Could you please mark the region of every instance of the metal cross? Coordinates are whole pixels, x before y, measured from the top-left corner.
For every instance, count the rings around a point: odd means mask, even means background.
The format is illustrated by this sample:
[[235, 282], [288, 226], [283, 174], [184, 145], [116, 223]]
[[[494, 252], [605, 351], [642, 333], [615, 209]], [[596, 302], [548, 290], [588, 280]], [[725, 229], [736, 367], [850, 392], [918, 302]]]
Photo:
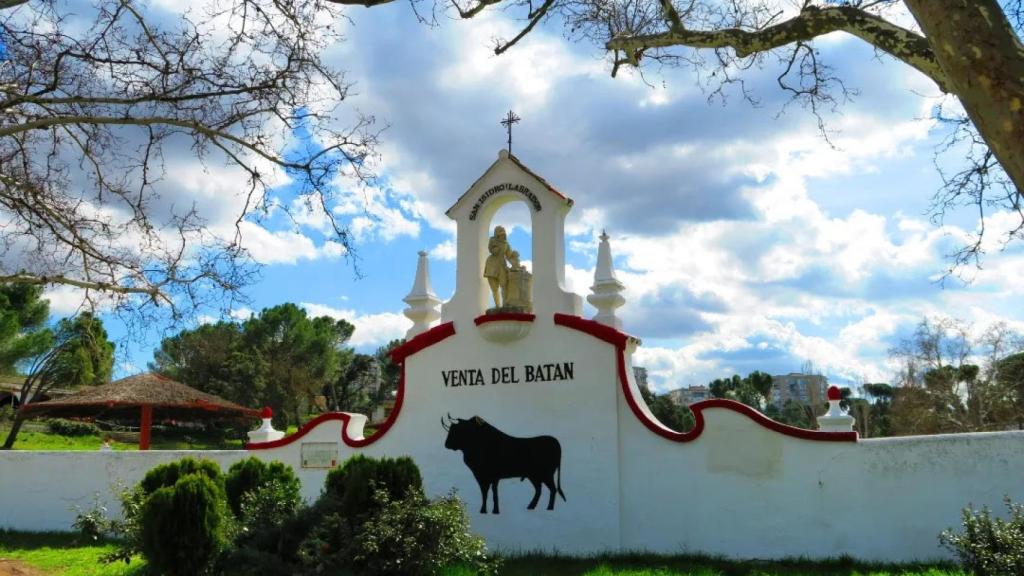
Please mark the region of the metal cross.
[[507, 115], [506, 118], [501, 121], [502, 125], [506, 126], [507, 131], [508, 135], [508, 151], [511, 155], [512, 135], [512, 125], [519, 122], [521, 118], [517, 116], [514, 112], [510, 110]]

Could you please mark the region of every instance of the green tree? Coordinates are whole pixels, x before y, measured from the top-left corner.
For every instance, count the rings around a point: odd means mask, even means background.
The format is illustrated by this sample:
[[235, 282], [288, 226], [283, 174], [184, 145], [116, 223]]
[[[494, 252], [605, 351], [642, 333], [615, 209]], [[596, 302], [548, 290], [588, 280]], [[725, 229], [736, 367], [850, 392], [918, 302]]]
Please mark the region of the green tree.
[[[51, 333], [51, 344], [48, 350], [32, 359], [27, 376], [21, 388], [21, 395], [24, 405], [36, 401], [58, 385], [67, 388], [101, 384], [109, 380], [113, 364], [114, 345], [109, 341], [101, 320], [86, 312], [75, 317], [62, 319]], [[13, 446], [24, 420], [20, 413], [15, 419], [1, 449], [9, 449]]]
[[325, 395], [328, 401], [328, 406], [331, 410], [351, 412], [368, 413], [372, 411], [373, 400], [379, 387], [378, 368], [376, 357], [349, 351], [344, 360], [343, 367], [338, 371], [337, 375], [325, 389]]
[[1021, 340], [1002, 324], [993, 325], [980, 337], [973, 337], [969, 326], [957, 320], [948, 318], [926, 319], [920, 322], [913, 335], [902, 342], [889, 353], [900, 363], [899, 386], [895, 389], [889, 412], [893, 432], [897, 434], [927, 434], [999, 430], [1016, 425], [1019, 421], [1014, 409], [1014, 392], [999, 377], [999, 360], [1007, 355], [1010, 350], [1020, 350]]
[[148, 367], [152, 370], [206, 392], [211, 393], [245, 406], [259, 406], [264, 390], [265, 383], [259, 372], [261, 363], [246, 349], [242, 327], [239, 323], [222, 321], [212, 324], [204, 324], [192, 330], [185, 330], [174, 336], [163, 339]]
[[684, 432], [692, 429], [695, 423], [695, 418], [689, 407], [677, 404], [667, 395], [656, 395], [645, 386], [640, 386], [641, 396], [653, 415], [665, 426], [675, 431]]
[[0, 284], [0, 374], [16, 374], [19, 362], [40, 354], [50, 346], [52, 335], [44, 328], [49, 314], [49, 301], [41, 299], [42, 287], [14, 284]]
[[393, 362], [391, 358], [391, 351], [404, 343], [405, 339], [394, 339], [385, 345], [378, 348], [374, 354], [377, 360], [380, 372], [380, 386], [374, 401], [375, 406], [383, 402], [393, 395], [397, 389], [401, 375], [401, 366]]
[[243, 323], [221, 322], [199, 326], [163, 340], [150, 365], [151, 369], [204, 391], [216, 394], [245, 406], [272, 406], [277, 424], [298, 423], [317, 395], [324, 394], [330, 403], [335, 381], [351, 362], [353, 352], [345, 347], [355, 328], [346, 321], [322, 317], [310, 318], [303, 308], [287, 303], [266, 309]]
[[1013, 419], [1019, 429], [1024, 429], [1024, 351], [1001, 358], [997, 365], [997, 378], [1001, 387], [1008, 391], [1013, 413]]
[[727, 379], [717, 379], [709, 383], [709, 391], [713, 397], [729, 399], [737, 401], [752, 407], [760, 411], [765, 411], [770, 404], [772, 381], [770, 374], [759, 371], [754, 371], [745, 378], [735, 375]]
[[354, 331], [354, 326], [345, 320], [337, 320], [327, 317], [309, 318], [305, 310], [292, 303], [285, 303], [262, 311], [242, 324], [246, 345], [258, 359], [266, 386], [268, 404], [278, 409], [283, 414], [293, 415], [295, 424], [301, 422], [302, 412], [337, 374], [341, 359], [339, 353]]

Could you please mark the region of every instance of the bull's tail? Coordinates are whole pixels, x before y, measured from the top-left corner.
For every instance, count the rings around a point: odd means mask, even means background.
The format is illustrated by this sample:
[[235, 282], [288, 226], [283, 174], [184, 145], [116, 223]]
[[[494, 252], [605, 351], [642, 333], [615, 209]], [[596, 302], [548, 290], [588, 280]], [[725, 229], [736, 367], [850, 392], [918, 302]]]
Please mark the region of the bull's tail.
[[557, 481], [556, 485], [557, 489], [557, 493], [561, 496], [564, 502], [567, 502], [566, 498], [562, 490], [560, 478], [561, 474], [560, 475], [561, 466], [559, 465], [557, 472]]

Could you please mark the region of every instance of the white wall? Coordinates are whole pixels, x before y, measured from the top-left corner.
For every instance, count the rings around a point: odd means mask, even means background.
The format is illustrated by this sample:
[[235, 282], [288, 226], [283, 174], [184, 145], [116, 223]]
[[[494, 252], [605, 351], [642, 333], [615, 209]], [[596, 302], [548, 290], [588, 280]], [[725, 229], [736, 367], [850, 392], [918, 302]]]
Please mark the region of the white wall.
[[[436, 496], [456, 489], [466, 503], [474, 530], [486, 536], [491, 545], [506, 550], [542, 550], [569, 553], [645, 549], [664, 553], [699, 552], [745, 558], [828, 557], [846, 554], [869, 560], [905, 561], [946, 556], [936, 543], [939, 531], [958, 524], [960, 509], [969, 503], [1000, 509], [1004, 493], [1024, 502], [1024, 432], [1010, 432], [836, 442], [811, 441], [779, 434], [728, 408], [704, 408], [705, 429], [693, 442], [679, 443], [653, 434], [631, 412], [616, 374], [617, 348], [592, 336], [537, 318], [529, 338], [505, 345], [482, 341], [473, 323], [456, 325], [456, 334], [408, 358], [405, 405], [391, 430], [369, 446], [354, 449], [342, 441], [342, 421], [327, 421], [289, 445], [247, 453], [292, 465], [302, 480], [304, 496], [310, 501], [319, 494], [327, 470], [301, 468], [301, 445], [313, 442], [333, 443], [341, 461], [353, 454], [412, 456], [420, 466], [429, 493]], [[242, 451], [204, 452], [12, 452], [0, 452], [0, 526], [25, 530], [67, 530], [74, 518], [74, 505], [89, 506], [96, 492], [112, 502], [112, 485], [137, 482], [150, 467], [188, 455], [214, 459], [225, 469], [248, 454]], [[557, 500], [555, 510], [546, 511], [547, 489], [536, 511], [525, 509], [534, 489], [517, 478], [500, 481], [501, 514], [480, 514], [480, 491], [460, 452], [445, 449], [441, 418], [448, 414], [462, 418], [478, 415], [513, 436], [554, 435], [562, 445], [562, 485], [567, 501]], [[445, 388], [442, 370], [499, 366], [574, 361], [573, 380]]]

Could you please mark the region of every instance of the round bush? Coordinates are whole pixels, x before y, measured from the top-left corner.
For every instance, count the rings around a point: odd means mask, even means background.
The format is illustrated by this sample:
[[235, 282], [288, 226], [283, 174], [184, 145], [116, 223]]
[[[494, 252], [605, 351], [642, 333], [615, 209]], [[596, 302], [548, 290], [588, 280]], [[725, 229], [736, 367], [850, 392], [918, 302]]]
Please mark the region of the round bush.
[[234, 464], [230, 467], [225, 479], [225, 490], [230, 508], [237, 518], [241, 516], [243, 497], [248, 493], [252, 493], [263, 487], [276, 483], [275, 491], [279, 498], [284, 498], [290, 504], [298, 505], [301, 485], [292, 468], [280, 462], [275, 461], [268, 464], [255, 457], [251, 457]]
[[91, 423], [60, 419], [54, 419], [47, 422], [47, 429], [50, 433], [62, 436], [71, 437], [76, 437], [96, 435], [100, 434], [98, 427]]
[[196, 474], [207, 477], [220, 487], [223, 481], [219, 467], [215, 462], [204, 459], [184, 458], [177, 461], [155, 467], [148, 472], [140, 484], [144, 494], [151, 494], [161, 488], [174, 486], [179, 479], [187, 475]]
[[181, 476], [173, 486], [157, 488], [147, 499], [142, 510], [142, 550], [148, 562], [158, 573], [173, 576], [191, 576], [203, 573], [227, 543], [223, 490], [217, 482], [199, 472]]
[[401, 499], [411, 494], [423, 492], [421, 475], [418, 468], [412, 459], [408, 457], [375, 459], [357, 455], [347, 460], [341, 467], [331, 471], [325, 480], [325, 496], [333, 502], [333, 508], [343, 516], [352, 519], [359, 519], [376, 510], [377, 506], [374, 501], [374, 491], [383, 490], [392, 499]]

